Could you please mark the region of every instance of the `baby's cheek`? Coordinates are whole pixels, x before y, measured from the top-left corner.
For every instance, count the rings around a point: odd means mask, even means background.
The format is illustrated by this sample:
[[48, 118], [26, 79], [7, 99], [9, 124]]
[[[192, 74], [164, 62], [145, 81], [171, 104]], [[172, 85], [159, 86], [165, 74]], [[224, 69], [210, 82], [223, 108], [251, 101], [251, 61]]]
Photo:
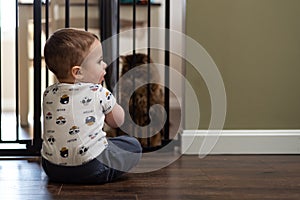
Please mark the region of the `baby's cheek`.
[[100, 84], [103, 80], [104, 82], [104, 75], [103, 72], [100, 76], [99, 80]]

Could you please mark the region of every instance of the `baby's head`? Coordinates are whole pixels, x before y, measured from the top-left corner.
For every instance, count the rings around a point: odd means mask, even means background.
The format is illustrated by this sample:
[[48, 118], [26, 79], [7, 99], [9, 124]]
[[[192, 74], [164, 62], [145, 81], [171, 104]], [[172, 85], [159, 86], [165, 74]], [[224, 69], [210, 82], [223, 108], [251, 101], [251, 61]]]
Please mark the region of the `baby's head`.
[[89, 32], [76, 29], [68, 28], [63, 28], [55, 31], [47, 41], [45, 45], [44, 50], [45, 61], [47, 66], [50, 71], [52, 71], [60, 82], [69, 82], [73, 83], [77, 81], [84, 82], [101, 83], [104, 79], [106, 64], [102, 60], [102, 49], [101, 44], [97, 36]]

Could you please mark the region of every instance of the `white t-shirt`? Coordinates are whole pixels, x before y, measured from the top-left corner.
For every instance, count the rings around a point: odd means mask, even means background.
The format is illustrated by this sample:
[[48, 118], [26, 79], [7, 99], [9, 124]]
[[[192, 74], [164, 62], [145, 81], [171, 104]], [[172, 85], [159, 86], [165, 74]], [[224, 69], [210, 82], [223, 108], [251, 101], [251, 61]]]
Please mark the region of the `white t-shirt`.
[[84, 83], [67, 84], [65, 83], [58, 83], [48, 87], [44, 93], [43, 100], [43, 142], [41, 154], [44, 158], [53, 163], [58, 165], [73, 166], [81, 165], [97, 157], [108, 145], [105, 132], [103, 130], [105, 115], [109, 113], [115, 105], [116, 101], [113, 95], [105, 88], [100, 84]]

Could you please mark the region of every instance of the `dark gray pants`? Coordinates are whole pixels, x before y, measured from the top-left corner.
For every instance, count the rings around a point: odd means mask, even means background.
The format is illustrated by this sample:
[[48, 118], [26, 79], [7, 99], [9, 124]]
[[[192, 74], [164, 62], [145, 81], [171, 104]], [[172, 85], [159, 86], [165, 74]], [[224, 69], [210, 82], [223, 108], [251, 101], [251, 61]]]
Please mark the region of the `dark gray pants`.
[[117, 137], [108, 139], [108, 147], [95, 159], [83, 165], [77, 166], [62, 166], [53, 164], [43, 158], [42, 161], [42, 166], [50, 181], [65, 183], [75, 183], [96, 184], [100, 184], [110, 182], [116, 179], [126, 172], [130, 171], [139, 161], [141, 157], [142, 148], [139, 142], [135, 138], [127, 136], [121, 136]]

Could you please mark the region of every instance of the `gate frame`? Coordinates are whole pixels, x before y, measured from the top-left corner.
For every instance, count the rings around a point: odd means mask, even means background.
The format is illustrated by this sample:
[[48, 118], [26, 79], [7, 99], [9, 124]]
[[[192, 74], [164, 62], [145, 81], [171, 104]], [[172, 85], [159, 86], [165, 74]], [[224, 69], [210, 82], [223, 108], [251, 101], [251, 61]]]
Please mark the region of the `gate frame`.
[[[18, 0], [16, 0], [16, 30], [15, 35], [16, 47], [16, 133], [17, 139], [14, 141], [2, 141], [0, 137], [0, 144], [25, 144], [27, 149], [0, 149], [0, 156], [39, 156], [41, 148], [42, 141], [41, 136], [41, 123], [40, 119], [41, 115], [41, 106], [35, 106], [37, 105], [41, 105], [41, 43], [41, 38], [42, 16], [41, 18], [42, 10], [42, 0], [34, 0], [33, 4], [34, 34], [34, 87], [36, 87], [34, 93], [34, 104], [33, 135], [33, 140], [19, 140], [19, 127], [20, 123], [19, 114], [19, 73], [18, 69], [19, 61], [18, 56], [19, 58], [19, 33], [18, 35], [19, 27], [19, 4]], [[0, 121], [2, 118], [2, 112], [0, 115]], [[2, 111], [2, 101], [0, 106]], [[49, 3], [49, 0], [45, 1]]]
[[[25, 144], [27, 149], [0, 149], [0, 156], [41, 156], [40, 152], [42, 145], [42, 136], [41, 117], [42, 113], [41, 104], [42, 103], [41, 96], [41, 81], [42, 72], [41, 74], [42, 63], [41, 48], [42, 20], [42, 5], [46, 5], [46, 40], [49, 35], [49, 0], [33, 0], [33, 12], [34, 34], [34, 54], [33, 69], [34, 67], [33, 78], [34, 89], [33, 100], [34, 105], [33, 112], [33, 139], [25, 140], [19, 140], [18, 136], [20, 120], [19, 119], [19, 87], [19, 78], [18, 69], [16, 71], [16, 122], [17, 126], [16, 129], [17, 139], [14, 141], [2, 141], [0, 137], [0, 144]], [[142, 150], [147, 151], [151, 151], [159, 149], [171, 142], [169, 137], [170, 101], [170, 93], [169, 88], [165, 87], [165, 105], [167, 116], [166, 123], [164, 127], [164, 134], [162, 141], [162, 145], [157, 147], [147, 147]], [[19, 48], [18, 47], [18, 35], [19, 17], [18, 12], [19, 2], [16, 0], [16, 63], [17, 69], [19, 64], [18, 55]], [[170, 30], [170, 0], [165, 0], [166, 5], [165, 8], [165, 29]], [[70, 2], [69, 0], [65, 0], [66, 4], [66, 27], [69, 27], [69, 10]], [[148, 8], [148, 28], [150, 27], [151, 21], [151, 1], [149, 0], [147, 4]], [[167, 67], [164, 74], [165, 76], [165, 82], [166, 86], [169, 86], [170, 82], [170, 77], [169, 70]], [[165, 45], [166, 49], [169, 49], [170, 45], [169, 31], [166, 31], [165, 39]], [[170, 66], [170, 52], [165, 49], [165, 65]], [[88, 30], [87, 17], [87, 10], [88, 0], [85, 0], [85, 30]], [[118, 0], [118, 19], [117, 28], [119, 34], [120, 18], [120, 0]], [[46, 70], [46, 85], [48, 85], [48, 70]], [[137, 0], [133, 0], [133, 10], [136, 6]], [[133, 23], [135, 23], [136, 17], [133, 11]], [[147, 54], [150, 60], [150, 48], [148, 48]], [[180, 137], [178, 137], [178, 146], [180, 143]], [[2, 103], [0, 99], [0, 106], [2, 109]], [[148, 37], [148, 39], [148, 45], [150, 42]], [[0, 121], [2, 116], [0, 115]], [[134, 54], [135, 50], [133, 50]], [[1, 33], [0, 38], [1, 40]], [[1, 94], [1, 87], [0, 92]]]

